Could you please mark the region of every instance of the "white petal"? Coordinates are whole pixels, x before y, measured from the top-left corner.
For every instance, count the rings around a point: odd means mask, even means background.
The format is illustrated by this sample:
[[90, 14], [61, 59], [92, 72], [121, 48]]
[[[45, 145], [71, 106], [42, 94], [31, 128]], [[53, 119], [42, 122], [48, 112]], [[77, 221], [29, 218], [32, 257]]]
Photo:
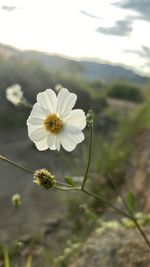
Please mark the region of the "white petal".
[[39, 128], [41, 128], [41, 126], [38, 127], [38, 125], [28, 124], [28, 134], [30, 138], [30, 133], [35, 130]]
[[42, 141], [38, 142], [35, 143], [36, 146], [38, 150], [43, 151], [47, 149], [48, 149], [48, 147], [47, 138], [43, 139]]
[[60, 138], [58, 134], [56, 137], [56, 148], [59, 152], [60, 150]]
[[79, 109], [77, 109], [70, 111], [70, 112], [64, 119], [65, 124], [72, 125], [80, 129], [81, 130], [85, 128], [86, 124], [86, 119], [85, 112], [83, 110]]
[[84, 139], [84, 134], [78, 129], [74, 127], [75, 128], [70, 128], [70, 132], [66, 130], [67, 131], [63, 131], [60, 135], [60, 141], [63, 147], [66, 151], [70, 151], [74, 150], [78, 143], [81, 143]]
[[74, 106], [76, 102], [77, 98], [76, 94], [72, 93], [69, 92], [66, 88], [62, 88], [59, 93], [58, 96], [57, 103], [57, 107], [56, 111], [59, 116], [63, 117], [67, 115], [72, 109]]
[[48, 143], [48, 147], [52, 150], [56, 150], [56, 148], [59, 152], [60, 148], [60, 140], [59, 135], [51, 134], [49, 134], [48, 137], [47, 141]]
[[49, 133], [48, 138], [47, 140], [49, 149], [54, 150], [56, 150], [56, 135], [54, 134]]
[[46, 131], [44, 127], [40, 128], [36, 128], [30, 132], [29, 131], [29, 135], [30, 139], [34, 142], [38, 142], [41, 141], [47, 137], [48, 136], [48, 132]]
[[47, 116], [47, 112], [43, 109], [40, 107], [38, 103], [35, 103], [33, 106], [32, 110], [30, 114], [29, 118], [34, 117], [44, 118], [43, 119]]
[[28, 118], [27, 122], [29, 137], [31, 132], [32, 131], [38, 128], [42, 128], [43, 126], [44, 119], [45, 119], [47, 115], [45, 114], [44, 110], [41, 109], [37, 103], [34, 105], [29, 117]]
[[38, 124], [41, 128], [43, 125], [44, 120], [42, 118], [38, 117], [36, 117], [30, 116], [27, 121], [27, 124], [35, 125], [36, 126], [37, 125], [38, 127]]
[[57, 100], [56, 95], [54, 91], [50, 89], [47, 89], [47, 90], [43, 92], [38, 94], [37, 97], [37, 102], [40, 106], [40, 107], [45, 109], [49, 112], [47, 113], [55, 113], [56, 111], [56, 104]]

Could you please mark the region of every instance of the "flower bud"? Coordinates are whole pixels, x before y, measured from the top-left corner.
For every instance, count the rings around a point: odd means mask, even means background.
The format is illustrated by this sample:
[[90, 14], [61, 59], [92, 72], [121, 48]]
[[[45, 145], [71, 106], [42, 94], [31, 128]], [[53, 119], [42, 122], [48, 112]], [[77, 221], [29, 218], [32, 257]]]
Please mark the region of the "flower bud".
[[55, 176], [51, 174], [48, 170], [44, 169], [38, 169], [40, 170], [36, 170], [34, 174], [34, 177], [33, 182], [40, 186], [41, 187], [45, 189], [49, 189], [53, 187], [55, 187], [56, 183], [56, 181]]
[[55, 89], [55, 90], [57, 93], [64, 87], [60, 84], [56, 84]]
[[17, 208], [19, 208], [21, 204], [21, 198], [19, 194], [14, 194], [12, 197], [12, 204]]
[[93, 110], [89, 110], [86, 116], [87, 126], [89, 127], [93, 125], [94, 115], [94, 114]]

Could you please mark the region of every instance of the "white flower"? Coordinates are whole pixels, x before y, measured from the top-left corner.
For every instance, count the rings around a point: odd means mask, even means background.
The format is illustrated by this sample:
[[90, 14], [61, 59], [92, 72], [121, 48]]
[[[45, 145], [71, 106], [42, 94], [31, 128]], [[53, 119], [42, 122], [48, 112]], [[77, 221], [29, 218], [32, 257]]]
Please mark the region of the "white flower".
[[82, 131], [86, 125], [86, 119], [84, 111], [80, 109], [76, 109], [72, 110], [76, 102], [77, 98], [76, 94], [70, 92], [66, 89], [62, 88], [57, 97], [53, 90], [49, 89], [37, 95], [37, 101], [34, 105], [30, 115], [27, 121], [28, 130], [28, 134], [31, 140], [35, 143], [36, 147], [40, 150], [52, 149], [53, 150], [60, 150], [60, 145], [62, 145], [64, 149], [68, 151], [72, 151], [76, 147], [78, 143], [81, 143], [84, 139], [84, 135]]
[[15, 84], [11, 86], [6, 89], [6, 96], [7, 100], [8, 100], [15, 105], [19, 105], [23, 97], [23, 92], [20, 85], [19, 84]]

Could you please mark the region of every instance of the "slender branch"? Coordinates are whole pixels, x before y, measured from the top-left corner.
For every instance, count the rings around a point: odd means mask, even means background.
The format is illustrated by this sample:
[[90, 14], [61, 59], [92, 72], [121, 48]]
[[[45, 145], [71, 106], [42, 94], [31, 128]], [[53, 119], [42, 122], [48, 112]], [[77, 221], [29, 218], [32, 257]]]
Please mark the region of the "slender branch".
[[74, 191], [72, 190], [77, 191], [84, 192], [86, 194], [92, 197], [97, 199], [98, 200], [102, 201], [106, 205], [109, 207], [110, 207], [116, 212], [126, 217], [130, 218], [130, 216], [126, 213], [121, 210], [112, 204], [108, 202], [105, 198], [101, 197], [100, 197], [97, 195], [91, 192], [84, 189], [82, 190], [81, 188], [77, 187], [67, 188], [56, 186], [55, 187], [55, 188], [60, 190], [67, 191]]
[[69, 185], [65, 183], [61, 182], [58, 180], [55, 182], [59, 185], [61, 185], [67, 187], [68, 189], [72, 188], [71, 185]]
[[131, 220], [132, 218], [132, 220], [135, 224], [135, 225], [141, 234], [143, 238], [144, 239], [146, 244], [147, 244], [150, 250], [150, 242], [143, 230], [139, 224], [136, 218], [132, 215]]
[[92, 192], [88, 191], [84, 189], [82, 190], [80, 190], [92, 197], [103, 202], [106, 206], [110, 207], [116, 211], [118, 213], [126, 217], [130, 218], [130, 216], [125, 212], [121, 210], [112, 204], [104, 198], [95, 194]]
[[1, 154], [0, 156], [0, 160], [2, 160], [12, 165], [25, 171], [31, 174], [33, 174], [35, 173], [31, 170], [20, 165], [20, 164], [14, 162], [14, 161], [7, 159], [9, 158], [3, 157]]
[[114, 190], [120, 198], [122, 202], [124, 205], [125, 209], [129, 212], [129, 208], [127, 204], [125, 199], [124, 198], [121, 194], [117, 185], [113, 180], [113, 178], [112, 180], [109, 174], [107, 174], [107, 178], [108, 180], [111, 184]]
[[71, 191], [76, 190], [80, 191], [80, 188], [78, 187], [69, 187], [71, 188], [67, 187], [61, 187], [56, 185], [55, 188], [63, 191]]
[[88, 159], [86, 168], [83, 181], [81, 188], [82, 192], [84, 189], [84, 188], [87, 178], [90, 165], [91, 159], [92, 149], [93, 135], [93, 126], [91, 123], [90, 128], [90, 137], [89, 148]]
[[[0, 156], [0, 160], [2, 160], [8, 163], [9, 164], [10, 164], [24, 171], [33, 175], [34, 175], [34, 171], [30, 170], [31, 169], [26, 168], [23, 166], [5, 157], [1, 155]], [[67, 184], [59, 181], [57, 179], [57, 184], [63, 186], [70, 188], [71, 188], [70, 185]]]

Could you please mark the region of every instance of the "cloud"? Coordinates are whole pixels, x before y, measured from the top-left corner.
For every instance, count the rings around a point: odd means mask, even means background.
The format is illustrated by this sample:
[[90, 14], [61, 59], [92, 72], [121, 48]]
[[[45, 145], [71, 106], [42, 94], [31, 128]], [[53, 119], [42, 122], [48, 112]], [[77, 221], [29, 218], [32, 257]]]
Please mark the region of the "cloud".
[[123, 0], [125, 1], [121, 1], [113, 4], [113, 5], [118, 6], [125, 9], [130, 9], [135, 11], [139, 13], [141, 17], [140, 18], [145, 20], [150, 21], [150, 0]]
[[143, 50], [139, 50], [127, 49], [123, 49], [124, 52], [130, 54], [128, 53], [133, 54], [135, 54], [143, 58], [146, 58], [147, 57], [144, 51]]
[[142, 46], [143, 49], [146, 56], [147, 57], [149, 57], [150, 59], [150, 47], [144, 46]]
[[85, 12], [87, 11], [81, 10], [80, 9], [80, 13], [89, 17], [96, 19], [101, 19], [101, 17], [96, 16], [92, 14]]
[[15, 6], [10, 6], [4, 5], [0, 8], [6, 11], [10, 11], [8, 12], [13, 11], [18, 8]]
[[150, 58], [150, 47], [144, 46], [142, 44], [141, 49], [141, 50], [126, 49], [124, 49], [124, 52], [135, 54], [136, 54], [141, 57], [146, 59]]
[[132, 31], [132, 22], [133, 21], [125, 19], [127, 20], [120, 20], [116, 22], [114, 26], [110, 27], [98, 27], [96, 31], [107, 35], [125, 36], [128, 36]]

